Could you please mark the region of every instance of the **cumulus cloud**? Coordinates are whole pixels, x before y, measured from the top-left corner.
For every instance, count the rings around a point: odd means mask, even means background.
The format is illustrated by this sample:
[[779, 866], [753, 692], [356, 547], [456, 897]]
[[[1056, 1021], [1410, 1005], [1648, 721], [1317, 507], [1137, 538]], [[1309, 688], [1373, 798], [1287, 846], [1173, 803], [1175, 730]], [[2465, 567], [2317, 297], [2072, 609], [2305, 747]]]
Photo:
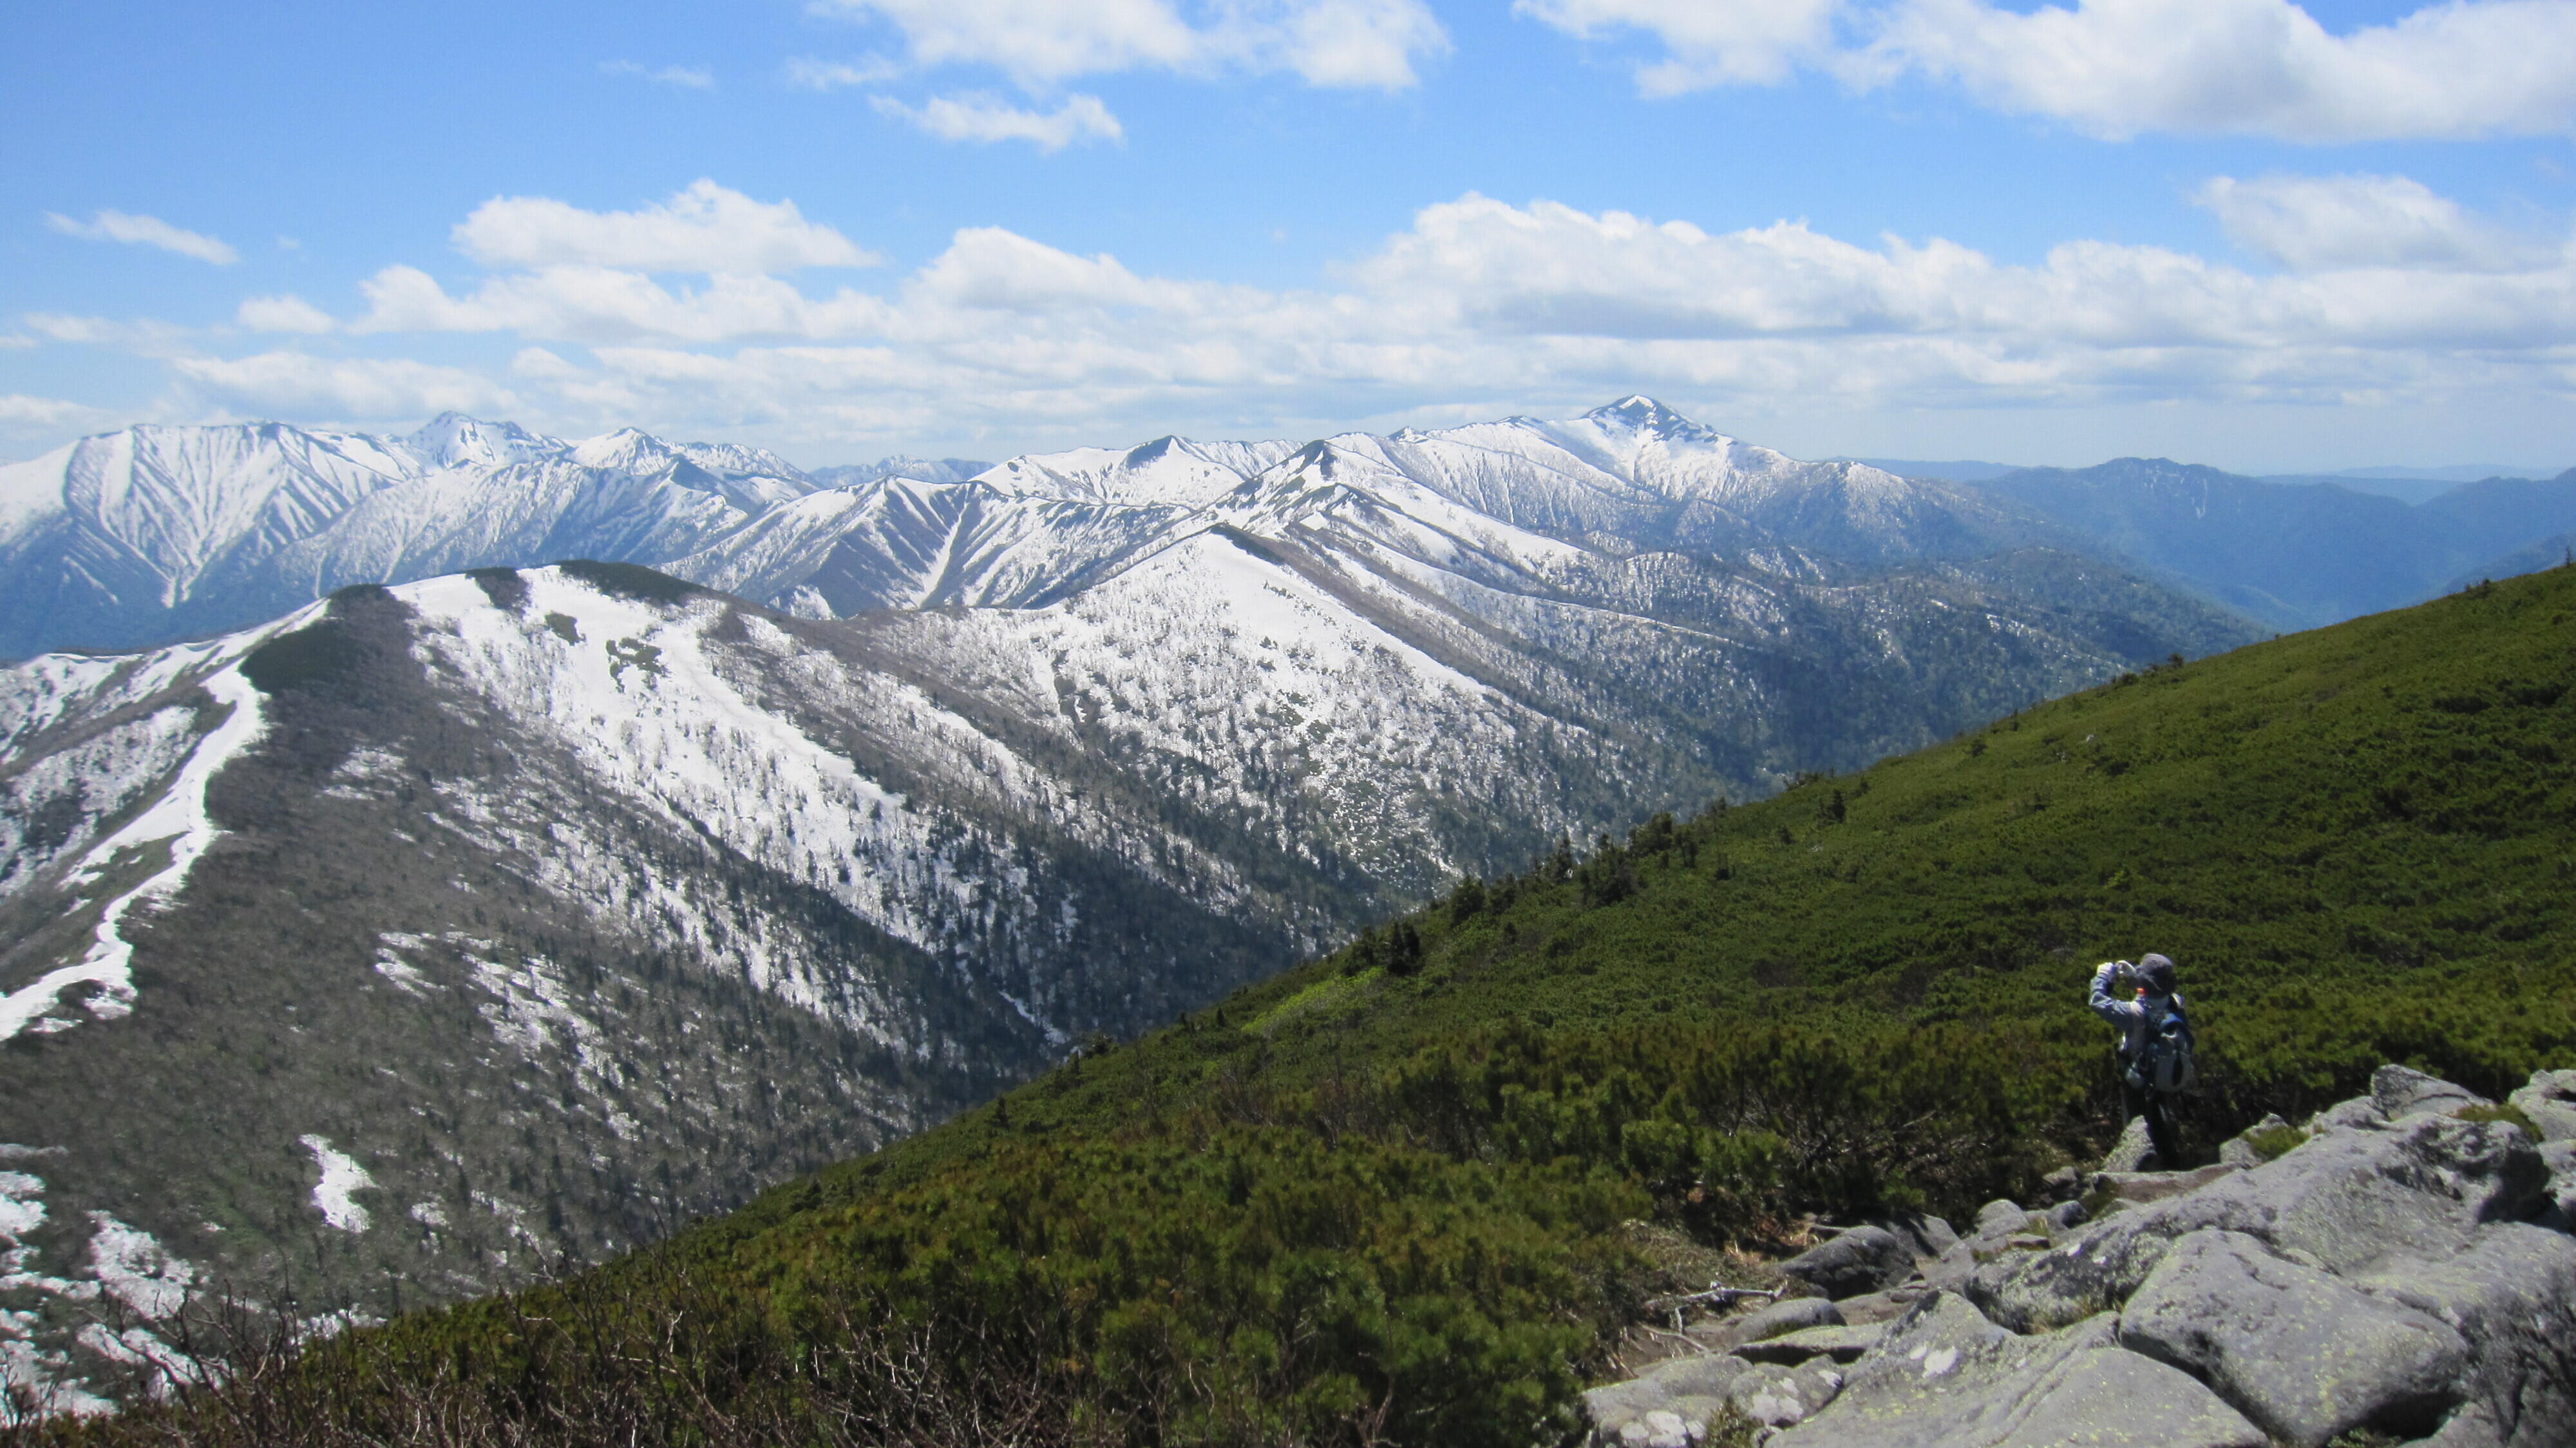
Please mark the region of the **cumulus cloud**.
[[2356, 267], [2416, 267], [2437, 269], [2510, 270], [2547, 264], [2558, 248], [2537, 238], [2517, 234], [2469, 215], [2459, 204], [2406, 177], [2369, 175], [2326, 177], [2273, 175], [2250, 180], [2216, 177], [2196, 192], [2195, 201], [2213, 211], [2235, 243], [2297, 271], [2316, 271]]
[[517, 408], [520, 400], [509, 391], [467, 370], [400, 359], [333, 359], [280, 350], [237, 359], [177, 358], [170, 365], [183, 382], [212, 402], [260, 415], [368, 419], [407, 419], [449, 410], [508, 412]]
[[152, 216], [101, 209], [87, 223], [53, 212], [45, 213], [48, 226], [61, 233], [86, 239], [150, 246], [217, 265], [232, 265], [240, 259], [235, 248], [216, 238], [175, 226]]
[[791, 200], [766, 204], [702, 178], [661, 204], [627, 212], [591, 212], [552, 198], [509, 197], [487, 200], [454, 229], [453, 240], [463, 253], [488, 265], [532, 267], [591, 266], [645, 271], [764, 275], [812, 267], [860, 267], [882, 260], [829, 226], [807, 221]]
[[1781, 79], [1793, 65], [1812, 64], [1865, 88], [1915, 74], [1957, 84], [1993, 108], [2058, 119], [2089, 133], [2116, 138], [2149, 131], [2261, 135], [2308, 142], [2563, 133], [2576, 126], [2576, 6], [2561, 0], [2443, 0], [2392, 21], [2335, 34], [2293, 0], [2084, 0], [2025, 9], [1979, 0], [1518, 0], [1517, 11], [1580, 37], [1622, 27], [1651, 36], [1665, 56], [1639, 69], [1639, 86], [1650, 94]]
[[1074, 76], [1142, 69], [1198, 74], [1291, 72], [1316, 86], [1400, 89], [1418, 83], [1416, 62], [1446, 52], [1448, 37], [1423, 0], [1225, 0], [1198, 6], [1195, 21], [1169, 0], [987, 0], [969, 5], [947, 0], [815, 0], [819, 9], [885, 21], [902, 33], [912, 64], [924, 68], [964, 64], [996, 67], [1030, 90], [1044, 90]]
[[334, 330], [336, 323], [331, 316], [299, 297], [291, 295], [246, 298], [237, 309], [237, 324], [251, 331], [281, 333], [322, 334]]
[[648, 67], [630, 60], [621, 59], [603, 62], [600, 67], [603, 74], [632, 77], [675, 88], [702, 90], [712, 89], [716, 83], [712, 71], [707, 68], [675, 65]]
[[360, 285], [370, 311], [349, 325], [352, 332], [514, 332], [537, 338], [600, 342], [656, 337], [708, 344], [762, 337], [828, 337], [869, 329], [882, 323], [886, 310], [878, 298], [844, 289], [828, 300], [813, 301], [784, 281], [770, 277], [718, 275], [699, 288], [669, 289], [642, 273], [595, 266], [562, 266], [489, 278], [465, 296], [451, 296], [434, 277], [414, 267], [387, 267]]
[[[778, 277], [717, 276], [684, 288], [616, 267], [560, 266], [496, 273], [454, 288], [413, 267], [387, 267], [363, 285], [368, 307], [346, 332], [489, 334], [508, 341], [490, 374], [409, 362], [332, 360], [284, 350], [231, 361], [182, 355], [170, 364], [195, 395], [251, 411], [335, 418], [416, 416], [448, 407], [508, 410], [555, 427], [760, 428], [781, 439], [993, 427], [1106, 438], [1199, 416], [1212, 397], [1243, 414], [1347, 420], [1440, 399], [1534, 400], [1643, 389], [1765, 411], [2280, 403], [2384, 406], [2388, 398], [2560, 406], [2576, 385], [2576, 253], [2509, 232], [2404, 177], [2272, 177], [2214, 182], [2199, 194], [2243, 243], [2279, 264], [2262, 270], [2171, 249], [2075, 238], [2030, 261], [2008, 261], [1941, 238], [1841, 238], [1792, 220], [1723, 232], [1676, 220], [1470, 195], [1427, 207], [1325, 289], [1279, 290], [1156, 274], [997, 227], [962, 229], [939, 255], [880, 290], [810, 295]], [[24, 321], [39, 336], [85, 334], [110, 323], [47, 316]]]
[[1055, 152], [1071, 144], [1096, 140], [1123, 141], [1122, 126], [1097, 97], [1075, 94], [1050, 114], [1021, 109], [986, 94], [934, 98], [918, 109], [884, 96], [872, 98], [875, 108], [943, 140], [988, 143], [1010, 140], [1029, 141], [1045, 152]]

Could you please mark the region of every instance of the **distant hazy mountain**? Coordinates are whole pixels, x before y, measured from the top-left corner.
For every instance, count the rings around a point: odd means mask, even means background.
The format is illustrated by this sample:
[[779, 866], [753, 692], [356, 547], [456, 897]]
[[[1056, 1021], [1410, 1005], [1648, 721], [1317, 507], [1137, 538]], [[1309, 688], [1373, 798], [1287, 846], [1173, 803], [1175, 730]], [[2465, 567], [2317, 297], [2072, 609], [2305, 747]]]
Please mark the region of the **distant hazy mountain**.
[[2288, 483], [2235, 476], [2213, 468], [2147, 459], [2121, 459], [2082, 470], [2029, 469], [1975, 485], [1989, 495], [2024, 505], [2101, 546], [2282, 629], [2303, 628], [2422, 600], [2446, 589], [2458, 575], [2576, 528], [2576, 469], [2549, 481], [2494, 479], [2450, 488], [2417, 506], [2326, 482]]
[[991, 463], [957, 458], [928, 459], [896, 454], [871, 464], [836, 465], [809, 470], [806, 476], [818, 484], [830, 487], [850, 487], [898, 477], [933, 483], [962, 482], [991, 467]]
[[[116, 438], [72, 451], [80, 478], [141, 477], [223, 557], [353, 558], [357, 539], [433, 537], [488, 496], [522, 501], [508, 546], [577, 548], [582, 525], [752, 596], [748, 602], [631, 566], [586, 564], [360, 586], [243, 633], [127, 656], [44, 655], [0, 678], [0, 1163], [3, 1332], [65, 1382], [105, 1369], [78, 1302], [141, 1281], [276, 1280], [374, 1312], [510, 1281], [547, 1253], [605, 1254], [800, 1168], [915, 1128], [1053, 1060], [1089, 1032], [1126, 1035], [1274, 969], [1465, 873], [1522, 866], [1556, 836], [1621, 827], [1653, 810], [1766, 792], [1799, 770], [1850, 767], [2171, 652], [2205, 654], [2251, 636], [2233, 616], [2048, 541], [2060, 532], [2014, 504], [1853, 464], [1801, 464], [1633, 399], [1579, 418], [1283, 444], [1160, 444], [1018, 459], [961, 484], [898, 478], [828, 489], [767, 459], [648, 443], [562, 444], [459, 420], [399, 444], [251, 429], [143, 439], [152, 466], [115, 470]], [[107, 511], [81, 493], [53, 516], [88, 540]], [[322, 588], [340, 577], [239, 565], [239, 576]], [[639, 517], [534, 504], [617, 496]], [[126, 534], [124, 547], [170, 566], [163, 535]]]
[[[2499, 464], [2477, 463], [2431, 467], [2383, 466], [2339, 470], [2331, 475], [2348, 479], [2388, 481], [2403, 480], [2439, 481], [2456, 484], [2500, 477], [2533, 477], [2535, 470]], [[2536, 472], [2544, 476], [2548, 470], [2542, 469]]]

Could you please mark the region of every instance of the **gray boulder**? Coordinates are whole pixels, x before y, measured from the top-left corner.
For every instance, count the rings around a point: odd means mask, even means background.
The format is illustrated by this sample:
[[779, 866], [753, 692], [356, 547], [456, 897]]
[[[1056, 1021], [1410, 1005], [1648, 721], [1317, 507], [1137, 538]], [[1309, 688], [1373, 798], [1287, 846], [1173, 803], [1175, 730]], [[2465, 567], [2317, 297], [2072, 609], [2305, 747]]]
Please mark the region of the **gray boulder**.
[[1694, 1355], [1661, 1362], [1640, 1377], [1585, 1392], [1585, 1407], [1594, 1427], [1592, 1441], [1603, 1448], [1678, 1448], [1705, 1438], [1709, 1423], [1723, 1413], [1732, 1383], [1748, 1370], [1748, 1364], [1736, 1357]]
[[1733, 1381], [1728, 1398], [1740, 1412], [1758, 1423], [1773, 1427], [1788, 1427], [1808, 1419], [1834, 1401], [1845, 1383], [1844, 1373], [1823, 1362], [1796, 1367], [1773, 1364], [1757, 1364]]
[[1806, 1284], [1835, 1299], [1865, 1294], [1899, 1284], [1915, 1271], [1915, 1255], [1911, 1243], [1882, 1227], [1866, 1225], [1851, 1229], [1779, 1265], [1781, 1273]]
[[2369, 1283], [2373, 1291], [2450, 1324], [2469, 1344], [2471, 1363], [2462, 1385], [2467, 1420], [2487, 1424], [2503, 1448], [2559, 1448], [2576, 1443], [2576, 1238], [2525, 1224], [2502, 1224], [2484, 1229], [2470, 1250], [2431, 1264], [2390, 1263]]
[[2127, 1122], [2120, 1137], [2096, 1168], [2098, 1172], [2128, 1173], [2146, 1170], [2151, 1163], [2155, 1165], [2155, 1156], [2144, 1117], [2137, 1117]]
[[1854, 1362], [1885, 1337], [1886, 1323], [1866, 1326], [1829, 1326], [1815, 1327], [1758, 1342], [1747, 1343], [1737, 1348], [1734, 1354], [1754, 1363], [1775, 1363], [1794, 1366], [1820, 1359], [1838, 1363]]
[[1927, 1214], [1909, 1213], [1895, 1217], [1880, 1219], [1872, 1223], [1889, 1231], [1905, 1242], [1918, 1260], [1936, 1258], [1959, 1240], [1958, 1234], [1945, 1219]]
[[1926, 1288], [1956, 1291], [1963, 1287], [1981, 1262], [2001, 1253], [2005, 1239], [1981, 1237], [1959, 1241], [1941, 1256], [1919, 1268]]
[[2277, 1114], [2268, 1114], [2264, 1119], [2221, 1146], [2219, 1153], [2220, 1164], [2240, 1169], [2249, 1169], [2264, 1164], [2266, 1159], [2249, 1141], [2256, 1134], [2289, 1130], [2289, 1124]]
[[1988, 1203], [1979, 1210], [1973, 1233], [1974, 1238], [1992, 1238], [1998, 1240], [2024, 1230], [2031, 1212], [2014, 1202], [2003, 1198]]
[[1841, 1310], [1828, 1298], [1800, 1298], [1781, 1301], [1754, 1313], [1741, 1321], [1734, 1339], [1740, 1343], [1756, 1342], [1812, 1328], [1844, 1326], [1846, 1320]]
[[2576, 1139], [2550, 1141], [2540, 1148], [2540, 1156], [2551, 1174], [2544, 1192], [2549, 1204], [2535, 1220], [2537, 1224], [2561, 1232], [2576, 1233]]
[[2380, 1067], [2373, 1075], [2371, 1097], [2380, 1114], [2392, 1122], [2412, 1114], [2429, 1111], [2447, 1113], [2469, 1106], [2494, 1104], [2466, 1088], [2410, 1068], [2393, 1064]]
[[2372, 1098], [2362, 1097], [2341, 1102], [2311, 1116], [2302, 1128], [2312, 1133], [2327, 1130], [2376, 1129], [2387, 1124], [2387, 1118]]
[[2534, 1123], [2543, 1142], [2576, 1140], [2576, 1070], [2556, 1071], [2536, 1071], [2527, 1085], [2511, 1093], [2506, 1099]]
[[2091, 1182], [2095, 1191], [2109, 1193], [2113, 1199], [2134, 1204], [2143, 1204], [2194, 1191], [2239, 1169], [2222, 1162], [2188, 1171], [2157, 1171], [2097, 1174]]
[[2315, 1266], [2344, 1276], [2371, 1271], [2383, 1260], [2438, 1261], [2465, 1250], [2479, 1225], [2537, 1215], [2548, 1174], [2537, 1151], [2515, 1127], [2420, 1114], [2379, 1131], [2334, 1131], [2317, 1136], [2266, 1167], [2226, 1175], [2202, 1189], [2106, 1217], [2063, 1245], [2030, 1255], [2007, 1254], [1976, 1269], [1964, 1291], [1991, 1319], [2017, 1331], [2048, 1331], [2121, 1306], [2147, 1277], [2176, 1239], [2207, 1228], [2247, 1233], [2286, 1255], [2304, 1252]]
[[2180, 1238], [2126, 1305], [2118, 1320], [2121, 1344], [2196, 1375], [2259, 1427], [2294, 1448], [2320, 1448], [2338, 1435], [2358, 1428], [2411, 1436], [2434, 1429], [2454, 1402], [2454, 1387], [2470, 1353], [2462, 1334], [2428, 1313], [2366, 1293], [2330, 1275], [2277, 1256], [2252, 1235], [2208, 1229]]
[[1891, 1327], [1883, 1343], [1853, 1368], [1833, 1404], [1771, 1441], [1771, 1448], [2029, 1448], [2039, 1445], [2132, 1443], [2170, 1448], [2266, 1448], [2263, 1434], [2186, 1373], [2119, 1347], [2108, 1315], [2055, 1334], [2018, 1338], [1995, 1327], [1955, 1294], [1930, 1295]]

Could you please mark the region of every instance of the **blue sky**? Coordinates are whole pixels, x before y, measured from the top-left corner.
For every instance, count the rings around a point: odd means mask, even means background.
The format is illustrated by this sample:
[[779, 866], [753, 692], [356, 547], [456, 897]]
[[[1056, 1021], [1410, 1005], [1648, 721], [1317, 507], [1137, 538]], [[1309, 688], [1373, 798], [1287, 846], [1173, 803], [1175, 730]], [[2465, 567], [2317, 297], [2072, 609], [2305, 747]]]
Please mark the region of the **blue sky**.
[[974, 455], [1182, 433], [1286, 436], [1580, 409], [1634, 389], [1789, 452], [2080, 463], [2146, 452], [2259, 471], [2476, 461], [2555, 470], [2576, 461], [2576, 0], [2293, 6], [2285, 0], [2098, 0], [2060, 7], [1961, 0], [831, 0], [724, 4], [14, 6], [0, 24], [0, 457], [130, 422], [260, 417], [389, 431], [451, 406], [572, 436], [617, 427], [761, 442], [810, 465], [902, 451]]

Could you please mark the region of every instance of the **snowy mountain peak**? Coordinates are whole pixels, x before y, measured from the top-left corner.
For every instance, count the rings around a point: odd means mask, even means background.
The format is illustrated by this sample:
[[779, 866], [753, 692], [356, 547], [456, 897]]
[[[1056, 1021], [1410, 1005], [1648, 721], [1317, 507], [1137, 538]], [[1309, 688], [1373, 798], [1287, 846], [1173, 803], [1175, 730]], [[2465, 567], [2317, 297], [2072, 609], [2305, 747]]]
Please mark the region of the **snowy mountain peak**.
[[401, 441], [428, 466], [443, 468], [470, 466], [496, 467], [536, 461], [562, 452], [564, 444], [542, 437], [509, 422], [487, 422], [452, 411], [441, 414]]
[[1655, 399], [1639, 394], [1633, 394], [1616, 402], [1591, 410], [1581, 419], [1606, 428], [1616, 428], [1640, 435], [1672, 440], [1713, 441], [1721, 439], [1722, 435], [1693, 421]]

